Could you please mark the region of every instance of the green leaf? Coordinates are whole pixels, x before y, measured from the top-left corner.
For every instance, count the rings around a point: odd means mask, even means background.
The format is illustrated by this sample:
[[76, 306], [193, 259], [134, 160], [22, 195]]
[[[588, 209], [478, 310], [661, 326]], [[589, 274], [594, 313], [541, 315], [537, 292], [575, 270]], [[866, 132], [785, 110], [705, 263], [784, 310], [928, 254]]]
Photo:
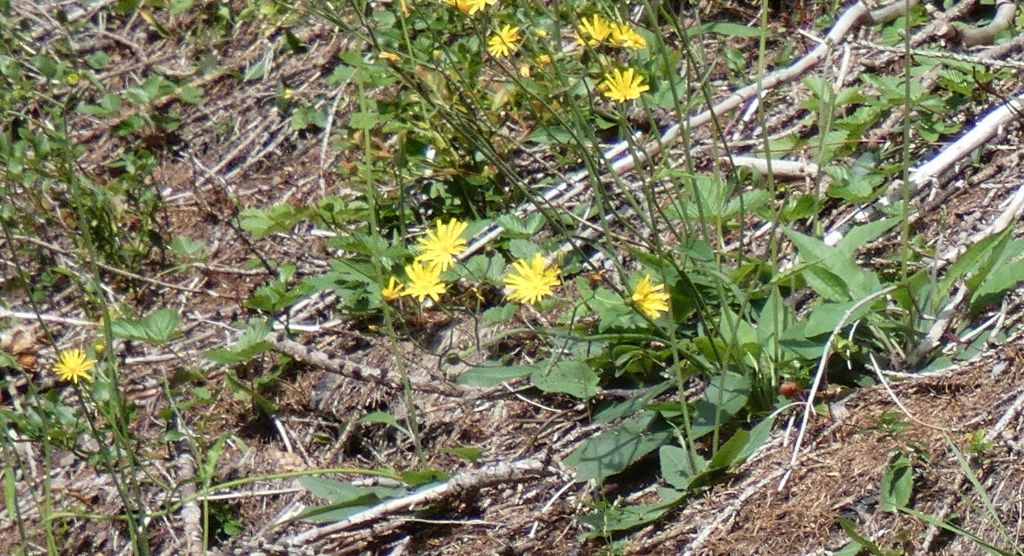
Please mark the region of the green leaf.
[[442, 470], [429, 468], [413, 470], [403, 471], [400, 476], [402, 481], [412, 486], [425, 485], [448, 479], [448, 474]]
[[0, 368], [8, 368], [17, 370], [21, 368], [21, 366], [13, 356], [9, 354], [5, 351], [0, 350]]
[[757, 327], [757, 335], [759, 343], [769, 352], [773, 351], [775, 343], [779, 341], [782, 331], [786, 330], [796, 319], [791, 309], [787, 306], [777, 288], [774, 288], [766, 300], [758, 316]]
[[882, 478], [880, 498], [880, 509], [884, 511], [891, 511], [908, 506], [911, 497], [913, 485], [913, 469], [910, 461], [906, 454], [897, 452], [891, 460]]
[[518, 259], [523, 259], [527, 261], [531, 260], [534, 254], [538, 251], [538, 247], [536, 243], [532, 241], [523, 239], [513, 239], [508, 242], [509, 251], [513, 258]]
[[469, 446], [470, 447], [448, 447], [443, 449], [443, 451], [474, 463], [477, 461], [483, 456], [483, 452], [482, 448]]
[[621, 418], [630, 416], [640, 411], [652, 400], [672, 387], [671, 381], [665, 381], [649, 388], [639, 391], [643, 393], [625, 401], [605, 404], [599, 407], [595, 410], [592, 420], [594, 424], [601, 424], [610, 423]]
[[590, 526], [593, 530], [588, 534], [588, 538], [595, 538], [606, 535], [608, 532], [623, 531], [635, 528], [652, 522], [662, 517], [665, 513], [682, 504], [686, 501], [686, 492], [663, 488], [659, 488], [658, 493], [661, 501], [651, 504], [625, 505], [608, 505], [597, 512], [578, 518], [582, 522]]
[[481, 315], [485, 323], [492, 324], [498, 324], [507, 322], [513, 318], [518, 310], [518, 306], [514, 304], [506, 304], [501, 306], [491, 307], [485, 310]]
[[118, 319], [111, 323], [112, 332], [115, 337], [144, 342], [157, 345], [165, 343], [175, 336], [181, 317], [172, 309], [166, 308], [158, 310], [139, 320], [127, 319]]
[[471, 368], [460, 375], [456, 380], [457, 384], [474, 387], [483, 388], [488, 388], [500, 385], [505, 382], [528, 376], [533, 372], [533, 368], [529, 366], [492, 366], [485, 365]]
[[242, 81], [249, 81], [261, 79], [266, 76], [268, 67], [270, 62], [273, 57], [273, 51], [269, 48], [263, 57], [256, 63], [246, 68], [242, 77]]
[[850, 255], [854, 254], [859, 248], [883, 235], [901, 220], [897, 218], [886, 218], [852, 228], [846, 234], [838, 243], [836, 246], [839, 250]]
[[228, 437], [227, 435], [220, 435], [207, 450], [204, 459], [200, 468], [201, 478], [205, 481], [212, 480], [216, 472], [217, 463], [222, 453]]
[[352, 115], [348, 123], [349, 128], [361, 130], [368, 130], [372, 129], [380, 122], [381, 116], [380, 114], [373, 112], [357, 112]]
[[[717, 33], [728, 36], [737, 37], [760, 37], [762, 32], [761, 28], [757, 26], [750, 26], [741, 24], [724, 22], [717, 22], [703, 26], [703, 32]], [[771, 36], [770, 32], [765, 29], [766, 36]]]
[[598, 393], [599, 378], [596, 372], [589, 366], [581, 362], [572, 360], [561, 360], [549, 368], [547, 366], [541, 365], [534, 369], [530, 376], [532, 384], [544, 392], [555, 393], [565, 393], [585, 400], [592, 397]]
[[274, 233], [290, 231], [297, 223], [306, 217], [307, 213], [306, 209], [298, 208], [286, 203], [282, 203], [263, 209], [250, 208], [242, 210], [239, 216], [241, 228], [253, 234], [254, 239], [261, 239], [266, 236]]
[[303, 476], [296, 478], [301, 486], [313, 494], [334, 503], [343, 502], [350, 502], [369, 493], [386, 497], [398, 496], [406, 494], [406, 489], [399, 487], [371, 487], [355, 486], [348, 483], [326, 478], [313, 476]]
[[939, 291], [942, 296], [947, 296], [951, 293], [953, 285], [978, 269], [991, 254], [1000, 250], [1010, 238], [1010, 234], [1015, 227], [1010, 226], [1002, 232], [988, 237], [972, 245], [947, 268], [945, 276], [939, 281]]
[[17, 499], [14, 470], [9, 462], [4, 466], [3, 477], [4, 499], [6, 512], [9, 520], [14, 521], [16, 517]]
[[591, 480], [602, 481], [606, 478], [621, 472], [640, 459], [669, 441], [673, 435], [672, 429], [665, 424], [654, 412], [647, 411], [626, 420], [617, 427], [607, 430], [582, 442], [564, 461], [568, 465], [573, 466], [576, 470], [576, 480], [580, 482]]
[[709, 467], [713, 469], [727, 469], [737, 462], [750, 437], [750, 433], [745, 430], [741, 429], [736, 431], [730, 439], [724, 443], [720, 445], [709, 463]]
[[761, 447], [769, 439], [774, 423], [774, 418], [770, 417], [764, 419], [750, 430], [746, 443], [742, 449], [735, 457], [732, 463], [735, 464], [743, 462]]
[[980, 304], [998, 301], [1003, 293], [1013, 288], [1024, 279], [1024, 260], [1019, 260], [1011, 263], [994, 266], [990, 272], [972, 294], [970, 302], [972, 307], [976, 307]]
[[204, 355], [208, 360], [224, 365], [232, 365], [246, 361], [271, 349], [274, 345], [264, 340], [270, 331], [270, 326], [264, 321], [253, 321], [247, 330], [236, 343], [228, 348], [219, 348], [207, 351]]
[[[814, 307], [806, 322], [804, 333], [809, 338], [832, 332], [842, 320], [845, 313], [859, 302], [850, 301], [843, 303], [823, 303]], [[864, 303], [846, 319], [845, 324], [849, 325], [872, 311], [872, 303]]]
[[309, 508], [292, 519], [321, 523], [340, 521], [363, 511], [384, 500], [408, 494], [407, 489], [401, 487], [355, 486], [347, 483], [319, 477], [299, 477], [298, 480], [301, 485], [312, 493], [331, 501], [331, 504]]
[[800, 270], [809, 285], [820, 295], [828, 301], [839, 302], [858, 300], [878, 291], [881, 287], [878, 276], [857, 266], [851, 254], [837, 248], [828, 246], [820, 240], [792, 230], [785, 230], [786, 235], [798, 249], [802, 264]]
[[[840, 516], [838, 519], [840, 525], [843, 530], [851, 540], [874, 556], [885, 556], [880, 547], [860, 534], [857, 530], [856, 526], [852, 521], [847, 518]], [[856, 555], [860, 551], [851, 552]]]
[[707, 463], [700, 455], [695, 453], [691, 455], [687, 449], [671, 445], [665, 445], [660, 448], [659, 453], [660, 467], [662, 476], [666, 482], [676, 488], [683, 490], [689, 490], [695, 479], [707, 470]]
[[398, 421], [392, 414], [382, 411], [375, 411], [367, 414], [357, 420], [357, 423], [362, 424], [385, 424], [399, 431], [408, 436], [412, 436], [409, 430], [401, 425]]
[[734, 373], [728, 372], [720, 376], [712, 378], [702, 398], [694, 407], [690, 431], [692, 439], [696, 439], [709, 433], [727, 422], [745, 406], [750, 392], [750, 381], [745, 376]]

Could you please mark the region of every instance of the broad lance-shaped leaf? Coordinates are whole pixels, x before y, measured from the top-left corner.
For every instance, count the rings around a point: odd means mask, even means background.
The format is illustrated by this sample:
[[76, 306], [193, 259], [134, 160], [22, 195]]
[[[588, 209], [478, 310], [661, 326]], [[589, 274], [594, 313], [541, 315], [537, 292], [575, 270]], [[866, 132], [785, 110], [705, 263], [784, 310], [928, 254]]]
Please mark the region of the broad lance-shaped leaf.
[[593, 479], [601, 481], [608, 477], [623, 471], [632, 464], [669, 441], [673, 435], [672, 429], [654, 412], [645, 411], [626, 420], [615, 428], [603, 432], [585, 441], [563, 461], [576, 469], [576, 481], [583, 482]]
[[874, 273], [860, 268], [854, 262], [852, 253], [830, 246], [819, 240], [792, 230], [784, 230], [787, 236], [798, 249], [801, 263], [800, 271], [813, 289], [828, 301], [839, 302], [861, 299], [881, 289], [880, 281]]
[[596, 372], [589, 366], [581, 362], [572, 360], [561, 360], [549, 368], [542, 363], [536, 367], [530, 376], [532, 384], [544, 392], [565, 393], [586, 400], [597, 394], [599, 378]]
[[692, 414], [690, 433], [694, 440], [714, 431], [717, 428], [729, 422], [733, 416], [745, 406], [750, 392], [750, 381], [744, 376], [734, 373], [727, 373], [712, 378], [701, 400], [697, 402]]

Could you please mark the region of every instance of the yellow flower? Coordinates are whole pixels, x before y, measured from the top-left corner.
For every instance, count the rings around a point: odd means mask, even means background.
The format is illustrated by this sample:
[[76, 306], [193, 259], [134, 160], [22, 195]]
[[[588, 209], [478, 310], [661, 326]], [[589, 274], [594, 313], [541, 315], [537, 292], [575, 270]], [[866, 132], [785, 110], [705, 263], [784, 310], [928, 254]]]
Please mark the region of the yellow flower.
[[518, 47], [515, 43], [520, 40], [519, 32], [519, 28], [506, 24], [496, 33], [491, 36], [488, 41], [487, 51], [494, 57], [498, 57], [507, 56], [514, 52]]
[[632, 49], [644, 49], [647, 45], [646, 40], [632, 28], [629, 24], [623, 23], [612, 23], [610, 27], [610, 40], [614, 45]]
[[670, 298], [669, 294], [664, 291], [664, 284], [657, 284], [653, 283], [649, 275], [645, 275], [636, 285], [632, 294], [631, 299], [637, 309], [652, 319], [656, 319], [661, 313], [666, 312], [669, 308], [667, 302]]
[[396, 277], [391, 276], [387, 287], [381, 290], [381, 296], [385, 301], [389, 302], [393, 301], [402, 295], [402, 290], [404, 289], [404, 285], [397, 281]]
[[79, 379], [90, 381], [93, 379], [90, 373], [91, 369], [95, 366], [97, 360], [86, 359], [86, 355], [81, 349], [70, 349], [61, 352], [57, 362], [54, 367], [54, 371], [62, 381], [77, 383]]
[[389, 61], [396, 62], [401, 61], [401, 57], [397, 54], [392, 52], [386, 51], [382, 51], [378, 54], [378, 58]]
[[627, 68], [623, 71], [616, 68], [604, 76], [605, 80], [598, 87], [604, 90], [604, 95], [609, 98], [616, 101], [621, 102], [638, 98], [642, 92], [649, 90], [649, 86], [643, 83], [643, 76], [636, 74], [634, 68]]
[[465, 14], [472, 15], [479, 11], [483, 10], [486, 6], [495, 4], [498, 0], [444, 0], [444, 2], [458, 9]]
[[578, 29], [577, 37], [580, 43], [592, 46], [596, 45], [608, 38], [611, 33], [611, 28], [608, 21], [603, 17], [599, 15], [593, 15], [589, 23], [586, 18], [583, 18]]
[[438, 264], [434, 263], [424, 266], [420, 261], [415, 261], [404, 268], [409, 281], [405, 288], [404, 295], [417, 298], [421, 303], [428, 296], [436, 302], [445, 291], [445, 284], [440, 280], [441, 270]]
[[536, 60], [537, 64], [541, 66], [546, 65], [551, 63], [551, 57], [547, 54], [540, 54]]
[[534, 303], [553, 293], [553, 287], [560, 283], [558, 276], [560, 270], [555, 266], [548, 267], [548, 263], [540, 253], [536, 253], [530, 262], [520, 259], [512, 263], [513, 271], [504, 277], [504, 282], [511, 292], [507, 296], [510, 300], [525, 303]]
[[531, 74], [531, 70], [529, 64], [520, 64], [518, 71], [519, 75], [523, 78], [529, 78]]
[[467, 229], [468, 224], [452, 218], [446, 226], [440, 219], [436, 221], [436, 230], [428, 230], [426, 236], [418, 239], [420, 255], [415, 260], [438, 264], [440, 271], [445, 271], [454, 264], [457, 255], [466, 249], [467, 243], [460, 235]]

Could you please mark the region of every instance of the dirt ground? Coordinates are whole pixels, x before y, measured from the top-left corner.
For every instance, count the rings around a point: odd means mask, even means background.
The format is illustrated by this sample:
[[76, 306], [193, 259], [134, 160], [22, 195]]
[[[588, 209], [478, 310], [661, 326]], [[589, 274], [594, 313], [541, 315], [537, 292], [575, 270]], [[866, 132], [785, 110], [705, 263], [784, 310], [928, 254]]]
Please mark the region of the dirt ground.
[[[970, 359], [935, 374], [890, 379], [891, 385], [853, 391], [830, 399], [832, 418], [812, 421], [797, 462], [790, 462], [800, 415], [782, 414], [769, 442], [747, 462], [686, 505], [651, 525], [622, 534], [622, 551], [631, 554], [816, 554], [837, 550], [851, 541], [838, 524], [841, 516], [879, 545], [912, 553], [982, 554], [977, 544], [915, 518], [879, 509], [879, 489], [887, 464], [896, 452], [915, 455], [914, 507], [1004, 547], [986, 503], [1013, 537], [1024, 539], [1024, 460], [1022, 456], [1024, 339], [1018, 330], [1021, 301], [1019, 289], [984, 314], [957, 317], [978, 324], [997, 316], [1001, 330]], [[183, 363], [202, 368], [204, 350], [225, 345], [223, 328], [251, 312], [241, 304], [269, 275], [246, 264], [256, 252], [267, 259], [295, 264], [302, 275], [324, 272], [328, 256], [321, 238], [306, 226], [253, 241], [231, 219], [240, 209], [281, 203], [308, 204], [326, 195], [346, 195], [349, 184], [332, 169], [352, 161], [326, 145], [323, 133], [295, 132], [272, 106], [278, 85], [286, 82], [298, 99], [321, 95], [338, 56], [350, 39], [326, 25], [301, 21], [290, 30], [309, 48], [275, 59], [265, 79], [241, 84], [236, 75], [260, 60], [268, 43], [282, 40], [254, 23], [241, 23], [231, 37], [211, 48], [223, 70], [194, 78], [206, 91], [204, 105], [184, 105], [171, 98], [155, 107], [180, 117], [178, 130], [158, 142], [159, 166], [151, 180], [166, 205], [160, 217], [166, 236], [184, 235], [210, 246], [210, 262], [166, 270], [154, 259], [146, 270], [160, 280], [142, 280], [110, 268], [103, 274], [140, 313], [171, 306], [183, 313], [182, 338], [156, 349], [122, 345], [123, 386], [140, 409], [136, 433], [142, 438], [161, 438], [163, 421], [152, 416], [166, 407], [160, 377], [172, 376]], [[586, 540], [587, 528], [576, 519], [602, 496], [600, 488], [577, 482], [560, 460], [601, 427], [589, 423], [589, 408], [566, 398], [530, 399], [511, 389], [470, 391], [452, 384], [457, 372], [443, 357], [445, 349], [472, 336], [471, 323], [453, 320], [435, 323], [428, 336], [397, 347], [417, 387], [422, 437], [435, 457], [428, 465], [462, 474], [465, 484], [420, 503], [335, 531], [319, 532], [309, 523], [277, 524], [317, 501], [292, 479], [238, 487], [216, 502], [229, 505], [244, 526], [238, 534], [212, 543], [212, 554], [596, 554], [610, 551], [606, 540]], [[216, 370], [205, 384], [219, 400], [203, 424], [207, 435], [233, 431], [244, 443], [230, 441], [221, 458], [217, 481], [292, 470], [337, 467], [416, 467], [411, 443], [379, 426], [355, 425], [352, 418], [379, 409], [403, 416], [401, 390], [393, 379], [356, 380], [351, 369], [394, 369], [395, 353], [387, 339], [358, 322], [335, 321], [330, 295], [303, 304], [295, 321], [318, 325], [292, 338], [302, 349], [279, 343], [275, 352], [238, 370], [241, 377], [257, 377], [285, 354], [293, 359], [273, 394], [278, 422], [261, 419], [248, 403], [236, 400]], [[915, 230], [938, 246], [958, 244], [994, 220], [1022, 181], [1020, 123], [1013, 123], [980, 153], [979, 164], [966, 164], [919, 196]], [[150, 70], [181, 76], [200, 55], [195, 41], [176, 40], [173, 30], [193, 28], [188, 14], [172, 19], [169, 37], [154, 33], [143, 17], [100, 18], [95, 15], [111, 2], [81, 3], [74, 45], [82, 56], [101, 47], [113, 60], [101, 80], [114, 91], [134, 85]], [[109, 482], [65, 453], [56, 455], [55, 497], [85, 501], [94, 513], [118, 513], [120, 505]], [[110, 121], [78, 116], [72, 123], [76, 139], [89, 146], [79, 164], [97, 182], [132, 139], [117, 136]], [[106, 521], [75, 520], [65, 523], [66, 554], [125, 554], [125, 530]], [[184, 511], [150, 524], [154, 554], [184, 554], [194, 532]], [[157, 463], [152, 471], [176, 482], [189, 478], [188, 466], [173, 443], [154, 442], [140, 448]], [[42, 7], [15, 2], [15, 12], [35, 26], [39, 44], [55, 44], [68, 34]], [[951, 446], [964, 446], [977, 430], [987, 435], [988, 450], [965, 456], [992, 500], [986, 501], [973, 486]], [[651, 460], [616, 486], [634, 491], [632, 502], [652, 500], [656, 462]], [[796, 102], [775, 105], [771, 120], [778, 131], [799, 125], [804, 113]], [[42, 301], [41, 312], [62, 317], [81, 317], [79, 307], [56, 298]], [[485, 456], [474, 464], [435, 449], [446, 446], [478, 446]], [[888, 54], [855, 49], [853, 67], [893, 62]], [[42, 239], [54, 249], [73, 250], [74, 240], [59, 229]], [[17, 532], [8, 520], [0, 521], [0, 543], [17, 542]], [[800, 25], [818, 15], [810, 7], [803, 17], [785, 18], [779, 25]], [[880, 424], [896, 414], [907, 428], [893, 433]], [[981, 110], [971, 109], [955, 116], [968, 127]], [[713, 153], [696, 147], [699, 164], [714, 165]], [[752, 131], [736, 118], [729, 129], [744, 137]], [[742, 8], [709, 13], [722, 18], [743, 16]], [[838, 221], [846, 215], [840, 209], [821, 215], [824, 221]], [[889, 235], [867, 249], [883, 251], [895, 238]], [[1015, 94], [1018, 83], [998, 83], [1004, 94]], [[1002, 59], [1021, 61], [1020, 50], [1009, 50]], [[344, 95], [340, 97], [337, 119], [347, 111]], [[68, 327], [67, 337], [86, 333]]]

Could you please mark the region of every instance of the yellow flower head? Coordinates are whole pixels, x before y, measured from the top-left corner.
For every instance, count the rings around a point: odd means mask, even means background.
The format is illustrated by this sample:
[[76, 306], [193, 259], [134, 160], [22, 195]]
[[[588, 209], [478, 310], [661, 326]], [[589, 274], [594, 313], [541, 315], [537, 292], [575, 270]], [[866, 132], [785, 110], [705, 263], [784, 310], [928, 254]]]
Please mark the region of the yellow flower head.
[[491, 36], [488, 41], [487, 51], [494, 57], [500, 57], [507, 56], [516, 51], [518, 47], [516, 43], [520, 40], [519, 27], [515, 27], [506, 24], [496, 33]]
[[445, 286], [440, 277], [442, 271], [437, 263], [432, 263], [426, 266], [419, 261], [415, 261], [411, 264], [406, 266], [405, 271], [408, 278], [408, 282], [404, 291], [404, 295], [417, 298], [421, 303], [427, 296], [438, 302], [440, 295], [445, 294]]
[[604, 80], [598, 87], [604, 90], [603, 94], [610, 99], [621, 102], [638, 98], [642, 92], [649, 90], [649, 86], [643, 83], [643, 76], [636, 74], [634, 68], [628, 68], [621, 70], [616, 68], [604, 75]]
[[551, 63], [551, 56], [547, 54], [541, 54], [536, 58], [536, 63], [541, 66], [546, 65]]
[[460, 236], [469, 227], [466, 222], [459, 221], [453, 218], [445, 225], [440, 219], [435, 222], [436, 230], [428, 230], [426, 236], [418, 239], [418, 249], [420, 253], [415, 260], [431, 263], [437, 263], [441, 272], [446, 270], [454, 264], [456, 256], [467, 248], [467, 242]]
[[401, 56], [396, 53], [388, 51], [382, 51], [378, 54], [378, 58], [389, 61], [393, 62], [397, 62], [401, 61]]
[[95, 366], [97, 360], [87, 359], [85, 353], [79, 349], [69, 349], [61, 352], [57, 362], [54, 367], [54, 371], [60, 379], [66, 382], [78, 383], [79, 379], [91, 381], [92, 377], [90, 373], [91, 369]]
[[561, 283], [558, 278], [559, 270], [556, 265], [549, 267], [547, 261], [540, 253], [536, 253], [528, 263], [525, 259], [520, 259], [512, 263], [513, 271], [505, 276], [504, 282], [510, 291], [507, 296], [510, 300], [525, 303], [534, 303], [553, 293], [553, 288]]
[[649, 275], [645, 275], [636, 285], [632, 294], [631, 299], [637, 309], [652, 319], [656, 319], [662, 313], [668, 311], [669, 307], [667, 302], [670, 298], [669, 294], [664, 291], [664, 284], [657, 284], [653, 283]]
[[498, 0], [443, 0], [445, 3], [455, 7], [465, 14], [472, 15], [484, 9], [486, 6], [495, 4]]
[[585, 45], [594, 46], [607, 39], [611, 33], [611, 28], [608, 20], [599, 15], [592, 15], [590, 22], [585, 18], [582, 19], [577, 31], [577, 37], [580, 43]]
[[629, 24], [623, 23], [612, 23], [610, 27], [610, 40], [614, 45], [637, 50], [645, 48], [647, 45], [646, 40], [632, 28]]
[[402, 295], [402, 290], [404, 289], [404, 285], [397, 281], [396, 277], [391, 276], [387, 287], [381, 290], [381, 296], [385, 301], [389, 302], [393, 301]]

